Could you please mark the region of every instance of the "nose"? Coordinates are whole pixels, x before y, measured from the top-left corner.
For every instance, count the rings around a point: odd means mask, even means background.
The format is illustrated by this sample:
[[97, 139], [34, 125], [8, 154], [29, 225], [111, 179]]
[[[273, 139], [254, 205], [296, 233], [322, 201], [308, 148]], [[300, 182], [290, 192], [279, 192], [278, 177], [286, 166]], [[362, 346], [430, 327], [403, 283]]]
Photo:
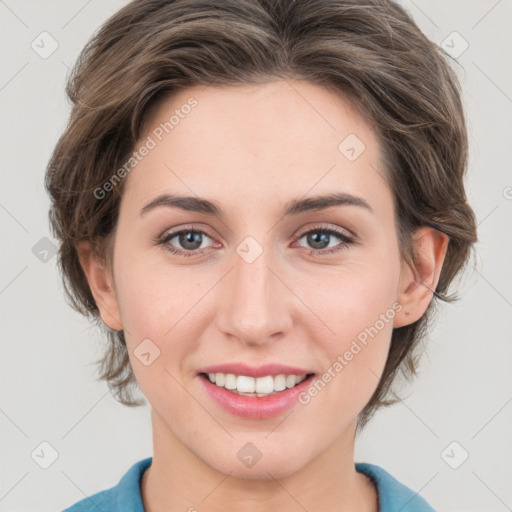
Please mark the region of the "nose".
[[249, 346], [267, 345], [284, 336], [290, 329], [292, 325], [292, 312], [294, 297], [292, 292], [286, 284], [286, 278], [275, 263], [269, 252], [264, 251], [253, 261], [247, 260], [235, 252], [233, 259], [233, 267], [226, 277], [220, 284], [216, 320], [216, 324], [223, 334]]

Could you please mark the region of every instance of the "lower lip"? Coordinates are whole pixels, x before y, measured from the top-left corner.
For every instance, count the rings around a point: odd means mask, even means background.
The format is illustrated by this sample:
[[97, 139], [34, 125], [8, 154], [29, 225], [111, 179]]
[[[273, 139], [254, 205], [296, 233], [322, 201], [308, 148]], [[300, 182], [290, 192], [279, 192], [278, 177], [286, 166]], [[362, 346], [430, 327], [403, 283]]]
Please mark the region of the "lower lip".
[[210, 382], [208, 378], [202, 373], [199, 377], [205, 390], [214, 401], [221, 407], [227, 411], [237, 416], [250, 419], [266, 419], [278, 416], [293, 406], [298, 400], [298, 396], [309, 387], [314, 375], [309, 376], [296, 386], [268, 396], [260, 397], [254, 397], [235, 394]]

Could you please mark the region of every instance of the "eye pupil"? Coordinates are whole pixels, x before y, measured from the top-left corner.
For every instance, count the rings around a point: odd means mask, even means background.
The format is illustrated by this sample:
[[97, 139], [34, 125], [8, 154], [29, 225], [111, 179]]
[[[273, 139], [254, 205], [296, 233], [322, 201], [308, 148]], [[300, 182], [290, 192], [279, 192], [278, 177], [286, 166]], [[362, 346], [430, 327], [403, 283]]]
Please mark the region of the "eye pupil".
[[[200, 247], [202, 242], [201, 237], [202, 239], [202, 234], [198, 232], [188, 231], [183, 231], [179, 236], [179, 241], [183, 248], [192, 250], [196, 249]], [[187, 245], [192, 243], [192, 246]], [[195, 244], [199, 244], [196, 247]]]
[[321, 249], [326, 247], [317, 247], [318, 242], [321, 246], [325, 242], [327, 247], [329, 243], [329, 239], [330, 235], [326, 233], [316, 232], [312, 233], [314, 234], [308, 234], [308, 242], [312, 244], [314, 248]]

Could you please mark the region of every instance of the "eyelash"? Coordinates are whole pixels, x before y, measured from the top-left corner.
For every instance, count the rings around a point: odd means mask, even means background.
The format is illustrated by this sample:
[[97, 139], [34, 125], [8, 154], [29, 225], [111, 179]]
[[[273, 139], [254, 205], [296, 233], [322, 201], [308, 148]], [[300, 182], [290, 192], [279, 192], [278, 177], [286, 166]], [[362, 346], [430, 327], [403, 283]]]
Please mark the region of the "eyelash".
[[[312, 233], [316, 233], [334, 235], [342, 241], [338, 245], [333, 248], [316, 250], [312, 248], [308, 254], [309, 256], [333, 254], [341, 251], [345, 249], [350, 245], [354, 243], [354, 240], [342, 232], [334, 228], [317, 227], [304, 232], [297, 237], [295, 241], [299, 240], [306, 235]], [[172, 254], [187, 257], [195, 256], [201, 254], [201, 250], [185, 251], [179, 250], [170, 245], [168, 242], [181, 233], [196, 233], [203, 234], [212, 239], [214, 239], [204, 231], [193, 229], [189, 229], [185, 228], [165, 235], [162, 237], [155, 240], [158, 245], [162, 245], [165, 250]]]

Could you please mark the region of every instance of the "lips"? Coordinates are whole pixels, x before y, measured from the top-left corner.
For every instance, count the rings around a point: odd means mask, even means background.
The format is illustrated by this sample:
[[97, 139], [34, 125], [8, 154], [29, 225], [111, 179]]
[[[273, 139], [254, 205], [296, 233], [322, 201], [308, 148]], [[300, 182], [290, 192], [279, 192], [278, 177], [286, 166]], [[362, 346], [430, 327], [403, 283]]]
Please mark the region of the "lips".
[[271, 418], [283, 413], [297, 403], [299, 394], [309, 386], [315, 374], [309, 369], [276, 364], [269, 364], [257, 367], [252, 367], [242, 363], [232, 363], [206, 367], [201, 369], [198, 373], [202, 387], [211, 400], [226, 411], [237, 416], [249, 419], [264, 419]]

